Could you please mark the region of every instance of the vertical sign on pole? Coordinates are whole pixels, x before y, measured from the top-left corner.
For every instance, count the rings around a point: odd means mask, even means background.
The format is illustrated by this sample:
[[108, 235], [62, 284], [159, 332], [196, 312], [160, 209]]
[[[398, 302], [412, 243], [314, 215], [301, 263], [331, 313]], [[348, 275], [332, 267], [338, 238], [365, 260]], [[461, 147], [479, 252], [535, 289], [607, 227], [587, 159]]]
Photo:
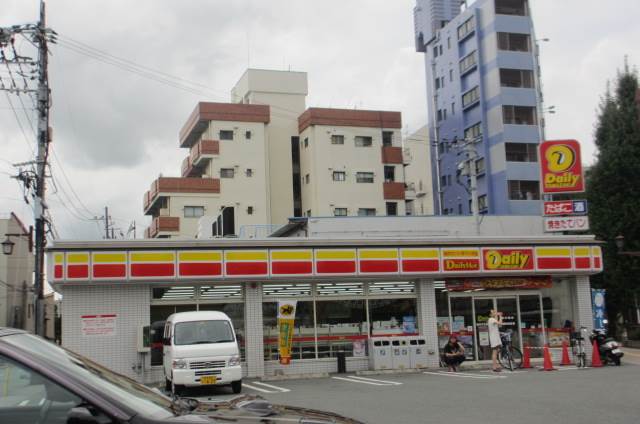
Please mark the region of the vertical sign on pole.
[[599, 330], [606, 330], [605, 319], [605, 297], [606, 289], [591, 289], [592, 298], [592, 302], [593, 320], [594, 329]]
[[542, 192], [545, 194], [562, 193], [576, 193], [585, 192], [584, 179], [579, 142], [575, 140], [556, 140], [554, 141], [546, 141], [540, 144], [540, 160], [542, 176]]
[[294, 330], [295, 313], [296, 311], [297, 301], [293, 300], [279, 300], [277, 304], [278, 308], [277, 312], [278, 332], [278, 340], [280, 363], [286, 365], [290, 364]]

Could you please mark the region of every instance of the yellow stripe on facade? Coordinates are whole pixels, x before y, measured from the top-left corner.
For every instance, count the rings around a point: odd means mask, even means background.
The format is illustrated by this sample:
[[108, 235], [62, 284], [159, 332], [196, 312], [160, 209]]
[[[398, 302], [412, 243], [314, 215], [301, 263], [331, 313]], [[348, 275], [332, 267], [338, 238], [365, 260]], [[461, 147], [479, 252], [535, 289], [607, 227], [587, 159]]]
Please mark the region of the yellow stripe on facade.
[[312, 250], [277, 250], [275, 251], [271, 251], [271, 260], [312, 260]]
[[89, 261], [89, 254], [87, 253], [75, 253], [71, 254], [67, 254], [67, 263], [82, 264], [88, 263]]
[[126, 253], [93, 253], [93, 263], [126, 263]]
[[582, 257], [586, 257], [590, 256], [590, 252], [588, 247], [577, 247], [575, 248], [574, 249], [574, 255], [577, 256]]
[[571, 255], [570, 248], [542, 248], [538, 247], [540, 248], [536, 248], [536, 256], [553, 257], [567, 257]]
[[266, 251], [225, 251], [225, 261], [265, 261], [268, 259]]
[[442, 254], [444, 258], [466, 258], [470, 257], [472, 258], [479, 257], [479, 253], [477, 250], [457, 249], [456, 250], [443, 249]]
[[60, 253], [56, 253], [58, 254], [54, 254], [54, 258], [55, 264], [63, 264], [64, 262], [64, 254]]
[[597, 246], [593, 246], [595, 247], [592, 247], [592, 254], [595, 256], [601, 256], [601, 247]]
[[401, 249], [401, 255], [403, 259], [436, 259], [439, 257], [439, 253], [437, 249]]
[[131, 253], [131, 262], [171, 262], [175, 260], [175, 254], [172, 252], [149, 252], [145, 253]]
[[179, 261], [182, 262], [214, 261], [219, 262], [222, 260], [222, 252], [218, 251], [192, 251], [187, 252], [179, 252], [178, 255]]
[[397, 259], [398, 254], [397, 250], [393, 249], [378, 250], [374, 249], [369, 250], [363, 249], [359, 249], [359, 257], [362, 259]]
[[355, 260], [356, 256], [355, 250], [316, 250], [316, 259], [321, 260], [347, 259]]

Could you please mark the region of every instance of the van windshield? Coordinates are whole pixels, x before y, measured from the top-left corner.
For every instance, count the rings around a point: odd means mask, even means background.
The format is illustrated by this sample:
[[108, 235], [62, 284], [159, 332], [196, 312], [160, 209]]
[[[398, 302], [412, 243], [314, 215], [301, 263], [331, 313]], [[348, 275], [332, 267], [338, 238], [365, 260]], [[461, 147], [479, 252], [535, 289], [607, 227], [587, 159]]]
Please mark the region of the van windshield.
[[235, 341], [232, 329], [228, 321], [220, 320], [209, 320], [205, 321], [196, 321], [177, 323], [174, 330], [174, 345], [187, 345], [231, 342]]

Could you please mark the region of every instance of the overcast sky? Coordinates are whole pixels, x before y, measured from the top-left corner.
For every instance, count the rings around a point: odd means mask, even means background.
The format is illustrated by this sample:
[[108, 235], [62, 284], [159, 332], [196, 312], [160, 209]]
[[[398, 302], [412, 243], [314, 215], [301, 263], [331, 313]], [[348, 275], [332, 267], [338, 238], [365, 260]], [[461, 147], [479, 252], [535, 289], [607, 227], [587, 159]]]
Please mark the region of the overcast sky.
[[[65, 44], [52, 47], [50, 69], [53, 97], [52, 120], [56, 161], [52, 165], [58, 191], [49, 183], [49, 206], [61, 238], [100, 238], [99, 225], [87, 220], [107, 207], [123, 231], [135, 219], [139, 237], [151, 219], [142, 215], [142, 195], [160, 172], [166, 176], [179, 176], [180, 164], [187, 151], [178, 148], [177, 133], [198, 101], [228, 101], [228, 92], [247, 67], [308, 71], [309, 87], [308, 106], [384, 109], [402, 111], [405, 131], [414, 131], [426, 123], [426, 99], [423, 55], [414, 50], [412, 9], [415, 0], [135, 0], [48, 0], [48, 26], [57, 31]], [[555, 105], [558, 113], [548, 116], [547, 139], [575, 138], [582, 141], [585, 163], [593, 162], [594, 149], [592, 139], [595, 111], [608, 79], [613, 79], [627, 54], [631, 65], [638, 64], [640, 32], [640, 1], [634, 0], [531, 0], [538, 38], [549, 38], [551, 42], [541, 43], [541, 61], [546, 105]], [[15, 211], [28, 223], [32, 221], [30, 209], [24, 205], [18, 184], [8, 176], [13, 171], [9, 163], [31, 160], [30, 149], [4, 94], [0, 92], [0, 215]], [[75, 41], [150, 68], [202, 84], [197, 93], [190, 93], [97, 61], [68, 47]], [[38, 0], [1, 0], [0, 27], [37, 21]], [[34, 140], [23, 110], [17, 110], [30, 144]], [[21, 108], [20, 100], [13, 95], [12, 104]], [[21, 43], [19, 47], [28, 52], [28, 45]], [[22, 98], [27, 108], [31, 101]]]

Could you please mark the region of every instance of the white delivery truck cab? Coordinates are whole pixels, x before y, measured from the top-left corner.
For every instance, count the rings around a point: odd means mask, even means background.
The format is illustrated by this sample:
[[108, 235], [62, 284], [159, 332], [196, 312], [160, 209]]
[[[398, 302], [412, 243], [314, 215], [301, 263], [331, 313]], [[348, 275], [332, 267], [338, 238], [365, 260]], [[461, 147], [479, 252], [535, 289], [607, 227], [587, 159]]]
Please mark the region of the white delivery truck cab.
[[240, 393], [242, 386], [242, 371], [240, 363], [239, 349], [231, 320], [225, 313], [214, 311], [195, 311], [171, 314], [165, 324], [163, 338], [163, 363], [167, 389], [175, 395], [184, 387], [190, 387], [208, 385], [231, 385], [233, 393]]

